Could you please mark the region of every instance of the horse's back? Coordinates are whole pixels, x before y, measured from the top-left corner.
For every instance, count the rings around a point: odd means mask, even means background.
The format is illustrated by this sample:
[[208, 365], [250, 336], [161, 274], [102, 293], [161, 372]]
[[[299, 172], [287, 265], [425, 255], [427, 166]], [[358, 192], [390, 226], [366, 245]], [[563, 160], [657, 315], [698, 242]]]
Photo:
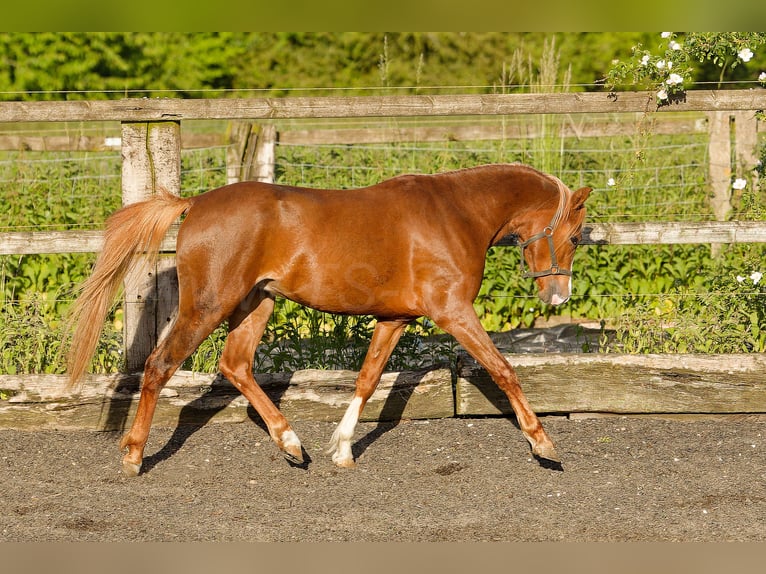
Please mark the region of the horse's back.
[[428, 214], [434, 215], [434, 209], [451, 209], [454, 204], [427, 179], [418, 180], [418, 176], [401, 176], [367, 187], [343, 190], [319, 189], [254, 182], [242, 182], [224, 186], [194, 197], [188, 219], [205, 226], [244, 226], [252, 233], [257, 233], [260, 226], [266, 226], [271, 234], [281, 229], [300, 232], [305, 235], [316, 234], [350, 235], [349, 239], [360, 240], [359, 234], [372, 237], [371, 231], [395, 230], [400, 237], [408, 225], [418, 228], [428, 224]]

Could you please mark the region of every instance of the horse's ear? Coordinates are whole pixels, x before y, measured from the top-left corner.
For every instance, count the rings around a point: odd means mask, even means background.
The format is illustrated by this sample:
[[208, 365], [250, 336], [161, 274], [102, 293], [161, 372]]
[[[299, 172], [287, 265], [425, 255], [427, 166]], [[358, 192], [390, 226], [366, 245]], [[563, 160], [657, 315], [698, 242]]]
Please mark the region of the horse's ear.
[[592, 190], [592, 188], [588, 187], [584, 187], [579, 189], [572, 194], [572, 210], [578, 210], [583, 208], [585, 202]]

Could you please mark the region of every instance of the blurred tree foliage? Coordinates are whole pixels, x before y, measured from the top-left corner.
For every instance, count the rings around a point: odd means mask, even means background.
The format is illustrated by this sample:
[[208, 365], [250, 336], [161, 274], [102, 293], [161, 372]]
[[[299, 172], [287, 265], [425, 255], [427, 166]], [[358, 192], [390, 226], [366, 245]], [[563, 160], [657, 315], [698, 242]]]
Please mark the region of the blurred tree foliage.
[[[405, 32], [383, 33], [342, 32], [118, 32], [38, 33], [0, 32], [0, 98], [8, 100], [29, 99], [88, 99], [142, 95], [146, 96], [219, 97], [230, 91], [258, 89], [269, 95], [283, 95], [290, 89], [316, 89], [311, 93], [322, 93], [321, 88], [345, 88], [351, 93], [360, 88], [409, 88], [410, 92], [441, 86], [470, 86], [481, 92], [511, 90], [514, 84], [524, 84], [523, 78], [505, 78], [503, 72], [515, 53], [525, 53], [532, 67], [537, 66], [547, 41], [554, 37], [563, 62], [571, 66], [573, 90], [591, 90], [607, 76], [615, 61], [629, 59], [636, 45], [652, 49], [661, 42], [659, 33], [601, 33]], [[766, 66], [764, 55], [757, 52], [751, 61], [736, 68], [736, 78], [755, 78]], [[722, 72], [708, 61], [696, 64], [693, 81], [718, 81]]]
[[[45, 99], [119, 97], [129, 90], [169, 90], [231, 88], [237, 73], [236, 63], [246, 52], [246, 41], [237, 34], [215, 33], [186, 34], [182, 33], [70, 33], [45, 32], [41, 33], [0, 33], [0, 91], [4, 99]], [[87, 92], [74, 94], [63, 94], [72, 91]]]
[[[156, 96], [167, 90], [179, 91], [181, 96], [222, 96], [220, 90], [266, 89], [269, 95], [281, 95], [289, 88], [375, 88], [408, 86], [413, 89], [438, 86], [477, 86], [482, 91], [492, 91], [501, 85], [503, 66], [519, 48], [537, 63], [549, 33], [450, 33], [270, 32], [181, 33], [175, 32], [24, 33], [0, 32], [0, 98], [8, 100], [29, 99], [88, 99], [134, 95]], [[654, 35], [643, 33], [563, 33], [555, 35], [562, 61], [572, 65], [573, 89], [592, 89], [591, 84], [604, 78], [613, 59], [628, 55], [636, 43], [650, 44]]]

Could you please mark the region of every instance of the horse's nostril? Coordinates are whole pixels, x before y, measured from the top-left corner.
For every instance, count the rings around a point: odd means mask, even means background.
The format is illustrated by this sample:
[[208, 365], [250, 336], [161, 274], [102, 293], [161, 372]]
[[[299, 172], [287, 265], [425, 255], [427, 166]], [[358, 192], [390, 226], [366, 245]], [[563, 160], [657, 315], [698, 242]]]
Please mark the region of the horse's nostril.
[[555, 306], [560, 305], [568, 301], [569, 297], [563, 297], [557, 294], [553, 294], [551, 298], [551, 304]]

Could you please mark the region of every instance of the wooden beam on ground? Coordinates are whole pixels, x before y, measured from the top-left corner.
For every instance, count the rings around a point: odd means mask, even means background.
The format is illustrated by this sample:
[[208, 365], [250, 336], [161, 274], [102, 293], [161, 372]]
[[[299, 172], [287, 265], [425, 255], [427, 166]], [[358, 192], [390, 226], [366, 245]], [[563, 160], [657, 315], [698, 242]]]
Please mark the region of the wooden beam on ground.
[[[567, 354], [510, 354], [505, 356], [517, 371], [523, 390], [536, 413], [567, 413], [590, 412], [613, 413], [766, 413], [766, 385], [763, 378], [766, 356], [759, 354], [715, 355], [653, 355]], [[458, 358], [456, 390], [456, 414], [470, 416], [508, 414], [512, 412], [508, 401], [484, 370], [469, 356], [462, 354]]]
[[[124, 430], [132, 421], [138, 401], [139, 375], [88, 375], [79, 391], [66, 393], [66, 377], [58, 375], [0, 375], [0, 391], [6, 398], [0, 401], [0, 428], [33, 429], [63, 429]], [[171, 379], [161, 393], [153, 425], [174, 427], [180, 424], [204, 424], [211, 420], [219, 422], [245, 422], [254, 411], [235, 387], [221, 376], [179, 370]], [[378, 387], [365, 408], [362, 421], [445, 418], [455, 416], [451, 369], [445, 367], [415, 371], [385, 373]], [[339, 421], [351, 400], [357, 372], [347, 371], [303, 370], [295, 373], [261, 374], [256, 376], [263, 389], [289, 420]]]
[[[525, 393], [533, 409], [540, 414], [614, 413], [619, 414], [716, 414], [766, 413], [766, 386], [763, 381], [766, 358], [761, 354], [711, 355], [629, 355], [548, 353], [505, 355], [517, 370]], [[79, 391], [67, 393], [65, 375], [0, 375], [0, 428], [123, 430], [131, 423], [137, 404], [140, 375], [89, 375]], [[364, 412], [365, 421], [504, 415], [512, 413], [507, 400], [482, 368], [465, 354], [459, 354], [454, 395], [452, 369], [446, 366], [416, 371], [386, 373]], [[179, 371], [162, 391], [154, 423], [159, 426], [216, 422], [243, 422], [255, 415], [241, 394], [222, 376]], [[357, 372], [304, 370], [293, 373], [255, 375], [262, 387], [290, 420], [339, 421], [352, 397]]]

